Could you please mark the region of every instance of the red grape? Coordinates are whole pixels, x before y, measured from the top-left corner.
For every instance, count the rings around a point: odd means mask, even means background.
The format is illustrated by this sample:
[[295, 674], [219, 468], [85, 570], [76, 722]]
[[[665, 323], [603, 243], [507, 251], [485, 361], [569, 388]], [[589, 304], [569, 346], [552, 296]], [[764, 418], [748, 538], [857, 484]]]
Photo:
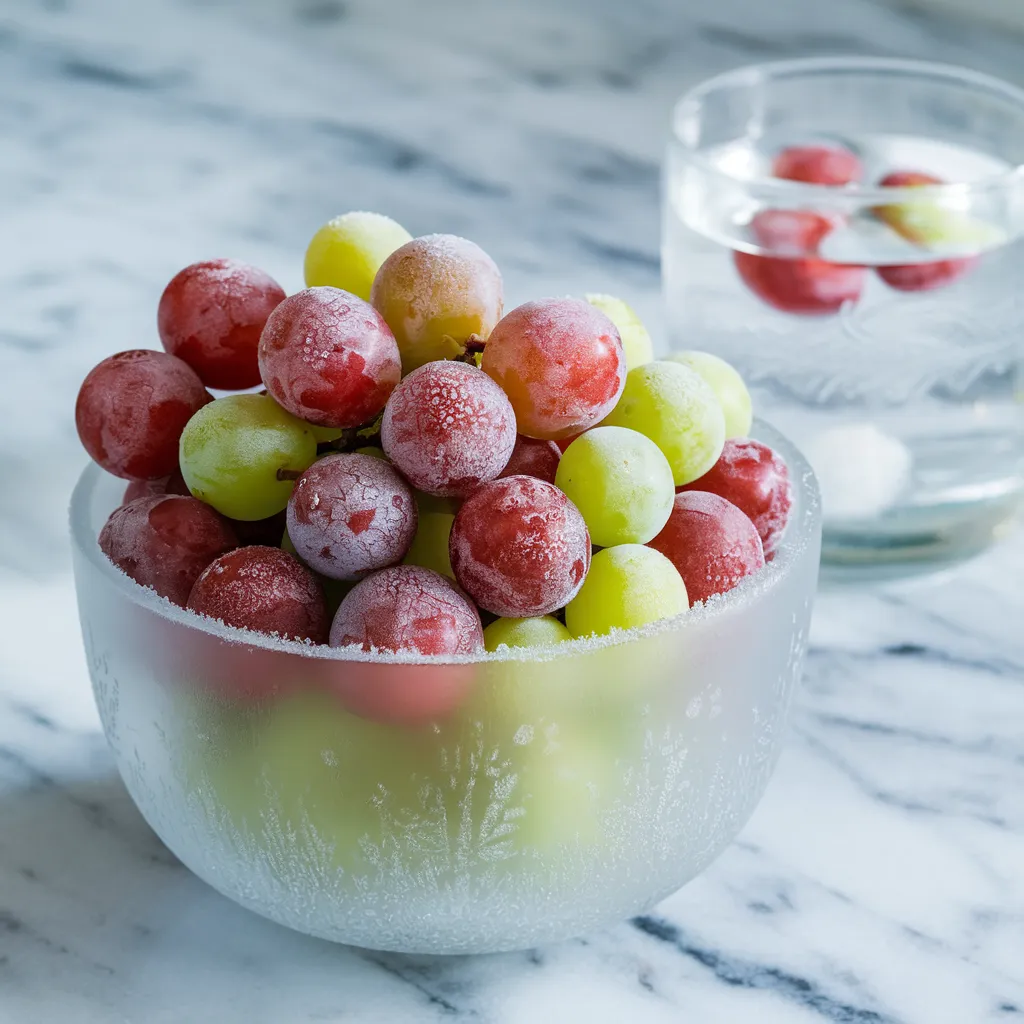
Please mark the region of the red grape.
[[529, 476], [513, 476], [482, 485], [465, 501], [457, 513], [451, 530], [449, 552], [456, 579], [479, 605], [500, 616], [521, 617], [547, 614], [567, 604], [581, 588], [591, 561], [591, 540], [582, 516], [566, 495], [552, 484]]
[[473, 654], [484, 650], [482, 627], [476, 609], [456, 586], [440, 574], [418, 566], [399, 565], [378, 571], [356, 585], [342, 601], [330, 630], [330, 644], [335, 647], [359, 645], [365, 650], [410, 651], [426, 655]]
[[769, 447], [756, 441], [745, 439], [726, 440], [722, 454], [714, 466], [702, 477], [677, 490], [710, 492], [718, 495], [740, 508], [753, 522], [760, 536], [766, 558], [770, 559], [776, 550], [784, 532], [792, 503], [791, 483], [785, 462]]
[[761, 541], [754, 524], [740, 509], [719, 495], [693, 490], [676, 494], [670, 518], [665, 527], [648, 545], [668, 557], [682, 576], [691, 605], [732, 589], [746, 576], [762, 568], [765, 562]]
[[437, 496], [452, 497], [465, 496], [483, 482], [496, 478], [510, 459], [516, 440], [516, 418], [508, 398], [489, 376], [464, 362], [436, 361], [422, 365], [407, 376], [395, 390], [386, 406], [381, 431], [384, 452], [415, 488]]
[[734, 262], [742, 280], [753, 293], [770, 306], [783, 312], [810, 315], [832, 314], [838, 312], [846, 302], [857, 302], [863, 289], [866, 273], [863, 267], [830, 263], [816, 259], [789, 259], [763, 256], [737, 251], [734, 255]]
[[817, 253], [820, 244], [835, 227], [834, 221], [818, 213], [802, 210], [765, 209], [757, 213], [751, 220], [750, 231], [757, 243], [778, 256], [798, 256]]
[[122, 499], [122, 506], [139, 497], [148, 497], [168, 494], [190, 496], [190, 492], [179, 469], [176, 469], [170, 476], [151, 480], [133, 480], [129, 482]]
[[275, 400], [296, 417], [320, 426], [350, 428], [366, 424], [379, 414], [400, 378], [401, 368], [398, 345], [380, 314], [367, 302], [339, 289], [323, 286], [304, 290], [285, 299], [269, 317], [259, 345], [259, 366], [266, 389]]
[[131, 350], [111, 356], [99, 363], [86, 377], [79, 391], [75, 412], [78, 434], [90, 457], [108, 472], [126, 479], [156, 479], [169, 476], [178, 469], [178, 442], [187, 422], [197, 410], [212, 400], [196, 373], [184, 361], [165, 353], [148, 350]]
[[379, 458], [362, 454], [339, 454], [321, 458], [301, 475], [290, 498], [287, 511], [288, 535], [300, 558], [318, 572], [333, 579], [359, 579], [370, 571], [399, 563], [408, 550], [417, 530], [417, 506], [411, 490], [389, 463]]
[[531, 301], [514, 309], [495, 326], [485, 346], [481, 368], [495, 380], [507, 394], [515, 411], [520, 432], [532, 437], [555, 440], [579, 433], [596, 424], [613, 409], [624, 387], [627, 363], [619, 334], [611, 320], [588, 302], [571, 298]]
[[561, 458], [562, 450], [556, 442], [531, 438], [524, 435], [518, 435], [512, 455], [505, 468], [499, 476], [501, 478], [517, 475], [527, 475], [553, 484], [558, 465]]
[[230, 625], [266, 634], [276, 634], [291, 639], [325, 643], [328, 632], [328, 618], [322, 589], [314, 574], [291, 555], [277, 547], [254, 545], [232, 551], [219, 557], [206, 568], [195, 583], [187, 602], [188, 609]]
[[232, 390], [249, 388], [260, 382], [257, 352], [261, 333], [271, 312], [286, 296], [281, 286], [262, 270], [237, 260], [217, 259], [192, 264], [178, 273], [165, 288], [158, 307], [158, 331], [165, 350], [189, 363], [208, 387]]
[[99, 546], [112, 562], [139, 584], [150, 587], [174, 603], [184, 607], [195, 582], [206, 567], [219, 556], [237, 547], [237, 539], [228, 521], [207, 505], [194, 498], [175, 495], [153, 495], [136, 498], [113, 512], [100, 532]]
[[820, 146], [795, 146], [784, 149], [776, 156], [772, 166], [772, 175], [777, 178], [816, 184], [840, 186], [861, 180], [863, 169], [860, 160], [850, 151], [840, 147]]

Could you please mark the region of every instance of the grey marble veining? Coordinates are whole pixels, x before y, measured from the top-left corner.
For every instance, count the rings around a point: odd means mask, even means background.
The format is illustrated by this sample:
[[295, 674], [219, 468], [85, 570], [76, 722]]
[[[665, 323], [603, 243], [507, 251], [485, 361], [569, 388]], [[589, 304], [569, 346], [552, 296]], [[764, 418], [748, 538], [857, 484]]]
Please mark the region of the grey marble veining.
[[824, 589], [816, 614], [811, 653], [788, 748], [765, 800], [739, 839], [707, 873], [647, 916], [557, 947], [493, 957], [431, 960], [361, 952], [306, 939], [250, 915], [204, 887], [167, 853], [130, 804], [99, 733], [81, 652], [63, 534], [67, 493], [83, 461], [70, 415], [77, 384], [93, 363], [116, 349], [155, 344], [155, 302], [168, 276], [194, 258], [232, 254], [264, 266], [290, 289], [300, 286], [301, 249], [318, 223], [346, 207], [384, 209], [416, 231], [449, 230], [477, 239], [502, 265], [511, 304], [537, 295], [605, 289], [625, 295], [658, 324], [657, 168], [671, 99], [702, 76], [739, 63], [815, 51], [931, 56], [1021, 79], [1022, 38], [860, 0], [559, 1], [361, 0], [6, 0], [0, 7], [0, 349], [5, 412], [0, 421], [0, 613], [0, 1023], [470, 1020], [498, 1024], [547, 1021], [970, 1024], [1024, 1019], [1024, 543], [1020, 532], [977, 561], [942, 576], [871, 588]]

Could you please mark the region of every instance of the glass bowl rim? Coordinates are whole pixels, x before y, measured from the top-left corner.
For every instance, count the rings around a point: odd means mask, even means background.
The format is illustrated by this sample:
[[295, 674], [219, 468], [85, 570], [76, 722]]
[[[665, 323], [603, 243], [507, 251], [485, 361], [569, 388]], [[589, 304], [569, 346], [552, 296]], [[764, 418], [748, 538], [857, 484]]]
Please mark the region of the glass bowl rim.
[[356, 647], [337, 648], [298, 642], [234, 627], [179, 607], [149, 588], [135, 582], [103, 555], [89, 525], [89, 500], [102, 479], [113, 480], [91, 461], [84, 469], [72, 493], [68, 514], [72, 546], [124, 599], [168, 621], [218, 639], [251, 648], [325, 661], [420, 665], [477, 664], [512, 662], [547, 662], [629, 644], [645, 638], [686, 629], [769, 599], [782, 581], [789, 577], [821, 526], [821, 504], [817, 481], [807, 460], [787, 438], [762, 420], [755, 419], [750, 437], [768, 445], [787, 463], [793, 495], [793, 514], [773, 559], [727, 594], [698, 605], [674, 617], [643, 626], [540, 647], [524, 648], [501, 647], [498, 651], [463, 655], [422, 655], [415, 652], [368, 652]]
[[736, 85], [752, 85], [774, 79], [833, 72], [843, 72], [943, 79], [948, 83], [988, 92], [1019, 107], [1024, 118], [1024, 90], [1000, 78], [953, 64], [900, 58], [857, 56], [818, 56], [743, 65], [705, 79], [681, 95], [673, 105], [671, 119], [671, 139], [687, 151], [687, 159], [700, 166], [702, 172], [742, 186], [762, 199], [793, 203], [803, 196], [821, 201], [825, 197], [866, 205], [928, 200], [939, 202], [960, 199], [974, 194], [1019, 188], [1024, 181], [1024, 162], [1005, 171], [968, 182], [951, 182], [929, 186], [828, 185], [793, 181], [769, 177], [745, 178], [731, 173], [708, 159], [683, 136], [680, 125], [689, 108], [694, 108], [716, 91]]

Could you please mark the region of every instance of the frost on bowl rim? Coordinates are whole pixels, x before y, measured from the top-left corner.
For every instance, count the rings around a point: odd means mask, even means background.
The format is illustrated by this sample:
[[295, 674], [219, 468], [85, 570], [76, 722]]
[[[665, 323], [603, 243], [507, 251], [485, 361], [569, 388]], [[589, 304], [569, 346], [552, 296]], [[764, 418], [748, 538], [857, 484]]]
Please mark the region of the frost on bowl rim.
[[544, 647], [502, 649], [471, 655], [423, 655], [416, 652], [368, 652], [354, 646], [340, 648], [299, 642], [231, 626], [180, 607], [150, 589], [135, 582], [104, 556], [89, 526], [89, 501], [106, 474], [91, 462], [82, 473], [72, 495], [69, 512], [72, 539], [89, 561], [134, 603], [170, 621], [234, 644], [325, 661], [423, 665], [468, 664], [495, 662], [548, 661], [620, 646], [644, 638], [679, 630], [747, 606], [769, 593], [788, 573], [812, 539], [821, 516], [819, 488], [812, 469], [801, 453], [781, 433], [757, 418], [749, 436], [770, 446], [781, 455], [789, 470], [794, 499], [789, 523], [773, 559], [727, 594], [717, 596], [674, 617], [627, 630], [614, 630], [611, 634], [581, 638]]

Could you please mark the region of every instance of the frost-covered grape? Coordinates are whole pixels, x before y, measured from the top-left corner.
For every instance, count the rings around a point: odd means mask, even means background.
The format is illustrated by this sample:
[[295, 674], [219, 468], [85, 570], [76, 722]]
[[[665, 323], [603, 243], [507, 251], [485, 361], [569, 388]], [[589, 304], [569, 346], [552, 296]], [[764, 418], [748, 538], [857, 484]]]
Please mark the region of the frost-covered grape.
[[709, 353], [691, 350], [673, 353], [666, 357], [667, 361], [679, 362], [698, 373], [712, 388], [722, 408], [725, 418], [726, 438], [745, 437], [749, 434], [752, 423], [752, 401], [748, 390], [742, 378], [733, 366], [719, 357]]
[[307, 287], [330, 286], [347, 291], [366, 301], [370, 300], [372, 284], [381, 265], [396, 249], [413, 239], [408, 231], [389, 217], [373, 212], [353, 211], [334, 218], [322, 226], [311, 239], [305, 255], [304, 276]]
[[139, 497], [149, 497], [168, 494], [190, 496], [190, 492], [178, 468], [170, 476], [151, 480], [131, 480], [127, 486], [122, 499], [122, 506]]
[[250, 388], [260, 383], [257, 351], [261, 333], [271, 312], [285, 299], [285, 292], [276, 281], [260, 269], [236, 260], [216, 259], [193, 264], [180, 271], [166, 286], [158, 306], [158, 330], [164, 349], [191, 365], [207, 387], [231, 390]]
[[631, 543], [644, 544], [655, 536], [663, 527], [671, 510], [674, 493], [672, 469], [659, 447], [642, 433], [622, 427], [602, 426], [588, 431], [575, 440], [565, 451], [558, 466], [555, 483], [578, 508], [589, 529], [594, 544], [603, 547]]
[[180, 449], [181, 471], [192, 494], [233, 519], [260, 520], [284, 511], [297, 479], [317, 458], [316, 442], [306, 425], [283, 409], [267, 395], [248, 394], [228, 396], [211, 403], [192, 417], [181, 436]]
[[785, 529], [792, 502], [792, 490], [787, 467], [782, 458], [766, 445], [749, 439], [732, 439], [725, 443], [721, 457], [708, 473], [684, 487], [683, 491], [695, 490], [717, 494], [739, 508], [754, 524], [761, 539], [765, 556], [769, 559], [777, 549]]
[[351, 428], [367, 424], [380, 413], [400, 377], [401, 367], [397, 344], [387, 324], [371, 305], [356, 296], [336, 288], [316, 286], [291, 296], [279, 305], [268, 320], [259, 345], [259, 368], [268, 393], [292, 414], [317, 426]]
[[554, 485], [529, 476], [515, 476], [494, 481], [478, 488], [462, 505], [455, 517], [450, 540], [451, 564], [458, 582], [480, 606], [500, 616], [521, 617], [547, 614], [565, 605], [580, 589], [590, 564], [591, 542], [583, 517], [567, 496]]
[[335, 647], [357, 645], [366, 650], [411, 651], [426, 655], [472, 654], [483, 650], [482, 628], [477, 610], [454, 584], [439, 574], [418, 566], [396, 566], [374, 573], [356, 585], [344, 599], [336, 615], [330, 631], [330, 644]]
[[516, 475], [529, 475], [553, 484], [562, 452], [558, 445], [552, 441], [531, 438], [524, 435], [518, 435], [510, 460], [499, 477], [506, 477]]
[[111, 514], [99, 535], [99, 547], [116, 566], [141, 585], [149, 587], [176, 604], [184, 606], [195, 582], [206, 567], [219, 556], [237, 547], [238, 541], [229, 523], [209, 506], [191, 497], [175, 495], [150, 495], [136, 498], [117, 509]]
[[495, 382], [477, 368], [461, 362], [437, 361], [421, 366], [402, 381], [389, 400], [382, 421], [381, 436], [384, 452], [415, 488], [438, 496], [463, 496], [479, 485], [498, 476], [510, 459], [516, 440], [516, 419], [508, 399]]
[[620, 401], [605, 420], [603, 425], [624, 427], [640, 432], [655, 442], [667, 458], [677, 487], [702, 475], [718, 460], [725, 438], [725, 420], [723, 410], [712, 388], [699, 373], [678, 362], [656, 361], [637, 368], [629, 372]]
[[315, 571], [333, 579], [355, 580], [371, 571], [399, 563], [408, 550], [416, 532], [417, 510], [412, 492], [393, 467], [384, 460], [361, 454], [336, 454], [321, 458], [301, 475], [288, 502], [287, 517], [288, 534], [300, 558]]
[[178, 443], [185, 426], [197, 411], [212, 400], [195, 371], [176, 356], [149, 350], [131, 350], [105, 358], [86, 377], [78, 393], [75, 416], [78, 434], [90, 457], [107, 471], [122, 478], [152, 480], [167, 477], [178, 468]]
[[434, 234], [417, 238], [401, 246], [384, 261], [373, 282], [371, 301], [394, 333], [401, 355], [403, 373], [409, 373], [425, 363], [463, 354], [469, 339], [485, 340], [501, 317], [503, 306], [503, 287], [501, 275], [493, 260], [475, 243], [454, 235]]
[[576, 598], [566, 606], [566, 627], [574, 637], [606, 634], [615, 629], [628, 629], [675, 616], [687, 610], [689, 605], [685, 586], [681, 577], [669, 559], [652, 548], [637, 544], [625, 544], [600, 550], [594, 555], [587, 579]]
[[606, 315], [585, 300], [555, 298], [526, 303], [509, 312], [495, 327], [485, 349], [481, 368], [501, 386], [514, 408], [520, 433], [533, 437], [555, 440], [580, 433], [599, 422], [613, 407], [622, 391], [626, 372], [626, 360], [618, 330]]
[[568, 629], [557, 619], [548, 615], [520, 618], [498, 618], [484, 629], [484, 642], [487, 650], [493, 652], [502, 646], [523, 648], [548, 646], [572, 639]]
[[772, 175], [777, 178], [815, 184], [841, 186], [859, 181], [863, 174], [863, 168], [860, 160], [855, 154], [842, 147], [817, 145], [819, 146], [794, 146], [783, 149], [775, 158], [772, 165]]
[[619, 332], [625, 355], [627, 371], [651, 361], [654, 357], [652, 340], [645, 326], [635, 311], [621, 299], [605, 294], [586, 294], [585, 299], [611, 319]]
[[757, 529], [748, 517], [732, 503], [713, 493], [689, 490], [677, 494], [669, 521], [659, 535], [650, 542], [650, 546], [668, 557], [683, 579], [691, 604], [731, 590], [746, 576], [759, 570], [766, 563]]
[[221, 621], [228, 625], [297, 640], [326, 643], [328, 629], [328, 618], [322, 589], [314, 574], [295, 558], [279, 548], [255, 545], [231, 551], [212, 562], [197, 579], [188, 599], [187, 607], [193, 611]]

